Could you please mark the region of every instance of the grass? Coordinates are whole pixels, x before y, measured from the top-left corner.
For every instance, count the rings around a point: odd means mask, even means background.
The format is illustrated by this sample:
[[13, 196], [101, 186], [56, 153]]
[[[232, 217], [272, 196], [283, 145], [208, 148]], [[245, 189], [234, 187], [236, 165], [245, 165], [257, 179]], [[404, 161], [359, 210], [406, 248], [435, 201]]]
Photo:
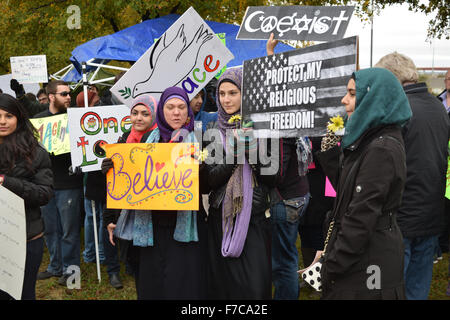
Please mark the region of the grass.
[[[108, 276], [106, 272], [106, 266], [101, 265], [101, 282], [99, 283], [97, 277], [97, 269], [95, 263], [85, 263], [82, 261], [80, 266], [81, 272], [81, 289], [69, 289], [57, 283], [58, 278], [53, 278], [37, 281], [36, 290], [36, 298], [39, 300], [136, 300], [136, 291], [133, 277], [125, 273], [125, 267], [121, 263], [121, 271], [120, 275], [125, 288], [117, 290], [110, 286]], [[434, 265], [432, 282], [429, 297], [430, 300], [450, 300], [450, 298], [445, 293], [448, 281], [448, 269], [449, 253], [443, 255], [443, 259]], [[320, 295], [308, 286], [300, 289], [300, 300], [318, 300]], [[49, 255], [46, 247], [41, 265], [40, 270], [44, 272], [49, 262]], [[303, 267], [300, 253], [299, 269]]]

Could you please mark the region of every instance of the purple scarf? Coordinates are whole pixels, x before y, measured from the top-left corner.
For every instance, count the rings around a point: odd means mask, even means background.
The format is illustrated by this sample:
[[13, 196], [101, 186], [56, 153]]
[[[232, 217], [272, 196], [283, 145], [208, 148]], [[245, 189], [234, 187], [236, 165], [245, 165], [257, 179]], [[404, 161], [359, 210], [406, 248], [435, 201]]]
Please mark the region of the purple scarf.
[[[226, 191], [222, 207], [222, 227], [223, 231], [222, 246], [222, 256], [227, 257], [239, 257], [243, 250], [245, 244], [251, 213], [253, 196], [252, 171], [246, 160], [243, 165], [238, 165], [227, 184]], [[225, 145], [226, 130], [230, 130], [239, 127], [240, 123], [235, 123], [231, 124], [227, 121], [234, 115], [228, 115], [220, 104], [219, 93], [219, 88], [222, 83], [227, 81], [233, 83], [241, 90], [242, 73], [242, 69], [233, 68], [235, 69], [228, 69], [221, 77], [218, 82], [216, 90], [216, 101], [218, 108], [218, 125], [221, 132], [223, 145]], [[234, 114], [241, 113], [239, 111]], [[227, 148], [224, 149], [228, 152]]]
[[[188, 118], [186, 123], [178, 130], [184, 129], [190, 132], [194, 130], [194, 115], [190, 105], [188, 96], [185, 91], [181, 88], [177, 87], [169, 87], [162, 93], [159, 101], [157, 110], [156, 115], [156, 120], [160, 133], [163, 142], [168, 142], [171, 140], [174, 129], [168, 125], [164, 116], [164, 105], [169, 99], [173, 98], [177, 98], [181, 99], [185, 101], [188, 109]], [[182, 142], [182, 135], [178, 136], [180, 137], [175, 138], [172, 142]]]

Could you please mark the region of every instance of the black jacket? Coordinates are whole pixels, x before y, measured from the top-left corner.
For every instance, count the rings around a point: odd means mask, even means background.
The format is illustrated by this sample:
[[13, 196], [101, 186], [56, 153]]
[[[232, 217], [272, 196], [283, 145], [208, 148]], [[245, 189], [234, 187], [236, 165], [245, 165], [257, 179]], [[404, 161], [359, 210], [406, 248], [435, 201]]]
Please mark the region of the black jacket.
[[[317, 154], [326, 174], [337, 191], [337, 197], [332, 213], [336, 221], [327, 246], [322, 269], [322, 290], [324, 299], [404, 299], [403, 264], [404, 253], [402, 236], [395, 219], [395, 214], [400, 206], [406, 177], [405, 154], [400, 126], [382, 126], [368, 130], [353, 144], [341, 153], [339, 146]], [[369, 289], [366, 283], [371, 274], [368, 267], [377, 266], [380, 272], [380, 289]]]
[[26, 218], [27, 241], [31, 239], [44, 231], [44, 225], [42, 220], [40, 207], [46, 205], [53, 196], [53, 174], [51, 168], [51, 163], [47, 151], [39, 145], [36, 150], [36, 155], [33, 161], [33, 173], [28, 169], [24, 160], [17, 162], [11, 172], [5, 174], [3, 186], [25, 200], [24, 201]]
[[401, 206], [398, 213], [397, 221], [404, 237], [426, 237], [440, 234], [444, 225], [444, 198], [446, 183], [448, 144], [450, 136], [450, 122], [445, 109], [438, 99], [429, 93], [424, 82], [403, 87], [409, 100], [413, 115], [410, 121], [403, 129], [403, 135], [406, 152], [407, 178]]
[[333, 208], [334, 198], [325, 196], [325, 182], [326, 177], [316, 155], [316, 151], [321, 151], [321, 137], [311, 137], [314, 165], [315, 163], [315, 168], [308, 171], [307, 175], [311, 197], [303, 218], [301, 221], [304, 226], [322, 226], [327, 212]]
[[[221, 207], [225, 194], [227, 184], [232, 175], [234, 170], [237, 166], [237, 164], [226, 164], [226, 153], [224, 149], [222, 153], [223, 158], [221, 163], [208, 164], [206, 167], [208, 184], [211, 189], [211, 192], [209, 196], [209, 205], [215, 209], [219, 209]], [[255, 186], [253, 190], [252, 213], [263, 212], [269, 208], [270, 201], [269, 196], [269, 190], [275, 187], [278, 172], [272, 175], [260, 175], [262, 167], [268, 167], [272, 164], [270, 163], [265, 166], [258, 160], [256, 164], [251, 164], [252, 169], [256, 178], [257, 185]], [[212, 142], [215, 145], [212, 151], [217, 150], [224, 147], [221, 140]], [[218, 129], [217, 121], [208, 123], [207, 129]], [[216, 157], [215, 152], [212, 152], [210, 157]]]
[[296, 138], [282, 138], [280, 141], [280, 159], [279, 161], [280, 165], [279, 172], [277, 176], [276, 189], [280, 198], [284, 200], [299, 197], [305, 196], [309, 191], [308, 179], [307, 176], [299, 176], [298, 169], [298, 160], [296, 146]]

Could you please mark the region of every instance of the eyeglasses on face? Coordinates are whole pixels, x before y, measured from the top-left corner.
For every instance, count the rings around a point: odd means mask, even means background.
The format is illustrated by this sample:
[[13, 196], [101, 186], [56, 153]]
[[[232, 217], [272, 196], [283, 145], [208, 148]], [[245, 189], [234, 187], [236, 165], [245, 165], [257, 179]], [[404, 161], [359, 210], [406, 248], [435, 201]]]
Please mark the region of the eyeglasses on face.
[[62, 92], [57, 92], [53, 94], [58, 94], [62, 96], [63, 97], [65, 97], [69, 95], [70, 93], [71, 92], [64, 91]]

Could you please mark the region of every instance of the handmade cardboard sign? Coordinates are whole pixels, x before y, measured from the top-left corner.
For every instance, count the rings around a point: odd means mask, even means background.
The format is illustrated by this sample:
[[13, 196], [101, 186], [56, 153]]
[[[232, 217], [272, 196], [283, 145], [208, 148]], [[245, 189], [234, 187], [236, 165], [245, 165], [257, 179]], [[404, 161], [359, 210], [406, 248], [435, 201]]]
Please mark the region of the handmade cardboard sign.
[[31, 56], [24, 56], [10, 57], [12, 77], [22, 84], [27, 83], [47, 83], [48, 81], [46, 55], [33, 55]]
[[107, 172], [107, 208], [149, 210], [199, 210], [199, 163], [190, 156], [198, 153], [198, 143], [166, 143], [134, 144], [128, 143], [126, 144], [109, 144], [105, 146], [106, 156], [112, 159], [115, 167]]
[[0, 240], [1, 244], [0, 257], [0, 289], [11, 295], [14, 299], [19, 300], [21, 299], [25, 267], [26, 253], [26, 225], [24, 200], [4, 187], [0, 185]]
[[69, 129], [71, 133], [70, 138], [71, 159], [73, 168], [80, 166], [83, 172], [95, 171], [101, 169], [101, 163], [106, 154], [103, 148], [104, 144], [111, 144], [116, 143], [123, 134], [131, 130], [130, 109], [124, 105], [116, 105], [112, 106], [106, 106], [82, 108], [68, 108], [68, 119]]
[[65, 114], [61, 114], [48, 117], [30, 119], [31, 122], [37, 130], [39, 134], [39, 142], [41, 142], [49, 153], [56, 155], [62, 154], [70, 152], [70, 145], [68, 125], [68, 117], [67, 113], [63, 113]]
[[244, 122], [253, 122], [255, 136], [264, 138], [277, 137], [321, 136], [325, 134], [327, 123], [332, 116], [345, 115], [345, 108], [341, 103], [341, 99], [346, 93], [346, 87], [351, 75], [356, 69], [357, 37], [349, 38], [255, 59], [244, 61], [243, 68], [242, 103], [242, 114]]
[[342, 39], [344, 35], [351, 18], [354, 8], [353, 6], [248, 6], [236, 39], [268, 39], [273, 32], [275, 39], [290, 40], [321, 41], [330, 41]]
[[129, 106], [133, 99], [143, 94], [155, 94], [158, 99], [161, 93], [167, 88], [173, 86], [183, 88], [191, 100], [234, 56], [192, 7], [190, 7], [139, 59], [125, 75], [111, 88], [111, 92], [125, 104]]

